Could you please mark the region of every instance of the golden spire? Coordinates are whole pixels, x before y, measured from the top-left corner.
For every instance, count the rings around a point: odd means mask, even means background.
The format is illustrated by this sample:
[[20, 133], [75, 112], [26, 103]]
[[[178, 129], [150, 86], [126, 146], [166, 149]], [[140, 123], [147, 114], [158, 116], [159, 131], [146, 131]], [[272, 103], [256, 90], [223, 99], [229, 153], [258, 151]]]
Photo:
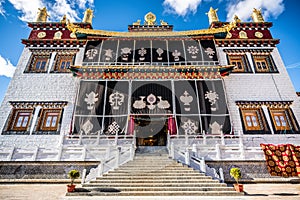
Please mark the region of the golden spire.
[[60, 22], [62, 23], [66, 23], [67, 22], [67, 18], [66, 15], [63, 15], [63, 16]]
[[251, 16], [253, 20], [253, 22], [265, 22], [260, 9], [257, 9], [255, 8], [254, 7], [253, 12]]
[[213, 9], [211, 6], [210, 9], [208, 13], [206, 13], [208, 16], [209, 20], [209, 24], [210, 24], [214, 22], [218, 22], [219, 20], [217, 14], [218, 9]]
[[39, 11], [37, 17], [36, 22], [46, 22], [47, 21], [47, 17], [50, 15], [48, 15], [46, 7], [42, 8], [38, 8]]
[[84, 13], [84, 17], [82, 21], [84, 23], [88, 23], [92, 24], [93, 12], [94, 11], [88, 8]]
[[234, 22], [236, 23], [240, 23], [241, 21], [237, 15], [234, 15]]

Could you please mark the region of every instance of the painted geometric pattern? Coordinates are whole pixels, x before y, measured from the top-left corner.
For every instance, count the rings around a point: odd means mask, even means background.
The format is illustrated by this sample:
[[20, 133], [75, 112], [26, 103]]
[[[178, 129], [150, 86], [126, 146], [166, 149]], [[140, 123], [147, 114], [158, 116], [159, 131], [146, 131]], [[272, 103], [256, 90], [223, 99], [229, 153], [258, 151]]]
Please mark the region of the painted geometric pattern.
[[300, 146], [295, 146], [291, 144], [283, 144], [279, 145], [267, 144], [260, 144], [261, 147], [264, 152], [267, 164], [267, 166], [269, 173], [273, 176], [291, 177], [296, 176], [300, 177], [300, 167], [299, 163], [300, 155]]

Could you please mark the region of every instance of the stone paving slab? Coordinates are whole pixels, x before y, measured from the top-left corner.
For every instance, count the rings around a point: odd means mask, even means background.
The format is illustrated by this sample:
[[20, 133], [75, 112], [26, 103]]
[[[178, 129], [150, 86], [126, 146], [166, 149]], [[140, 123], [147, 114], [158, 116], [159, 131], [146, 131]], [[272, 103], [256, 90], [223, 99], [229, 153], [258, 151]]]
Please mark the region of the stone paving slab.
[[66, 184], [28, 184], [0, 184], [0, 199], [3, 200], [97, 200], [137, 200], [158, 200], [156, 199], [165, 200], [195, 200], [199, 199], [208, 200], [208, 199], [213, 200], [266, 200], [274, 199], [279, 200], [300, 200], [300, 184], [244, 184], [245, 192], [245, 196], [239, 197], [230, 197], [222, 196], [220, 197], [216, 196], [212, 197], [194, 196], [185, 197], [179, 196], [165, 197], [157, 196], [153, 197], [149, 196], [145, 197], [136, 196], [124, 197], [119, 197], [113, 196], [109, 197], [66, 197]]

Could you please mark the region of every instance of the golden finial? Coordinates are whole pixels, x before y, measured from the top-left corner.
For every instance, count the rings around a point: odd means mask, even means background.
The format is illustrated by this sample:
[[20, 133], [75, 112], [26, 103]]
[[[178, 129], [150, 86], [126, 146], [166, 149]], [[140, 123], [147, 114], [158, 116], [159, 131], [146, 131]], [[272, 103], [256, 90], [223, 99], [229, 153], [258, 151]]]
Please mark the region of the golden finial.
[[160, 20], [160, 24], [163, 26], [167, 26], [168, 24], [168, 23], [162, 20]]
[[66, 15], [63, 15], [63, 16], [60, 22], [65, 24], [67, 21], [67, 19]]
[[150, 12], [146, 14], [144, 18], [145, 20], [145, 24], [148, 25], [155, 25], [156, 23], [156, 16], [151, 12]]
[[84, 23], [88, 23], [92, 24], [93, 12], [94, 11], [88, 8], [84, 13], [84, 17], [82, 21]]
[[261, 12], [261, 9], [257, 9], [255, 8], [254, 7], [253, 12], [251, 16], [253, 20], [253, 22], [264, 22], [264, 19]]
[[234, 15], [234, 22], [236, 23], [240, 23], [241, 21], [237, 15]]
[[69, 19], [67, 19], [67, 27], [71, 32], [75, 34], [78, 28], [81, 28], [77, 25], [73, 25], [75, 24], [71, 23]]
[[38, 8], [39, 11], [37, 17], [36, 22], [46, 22], [47, 21], [47, 17], [50, 15], [48, 15], [46, 7], [42, 8]]
[[210, 9], [208, 13], [205, 13], [208, 15], [209, 21], [210, 24], [214, 22], [218, 22], [219, 20], [217, 14], [218, 9], [213, 9], [211, 6]]
[[135, 22], [133, 22], [133, 25], [140, 25], [141, 21], [140, 19]]

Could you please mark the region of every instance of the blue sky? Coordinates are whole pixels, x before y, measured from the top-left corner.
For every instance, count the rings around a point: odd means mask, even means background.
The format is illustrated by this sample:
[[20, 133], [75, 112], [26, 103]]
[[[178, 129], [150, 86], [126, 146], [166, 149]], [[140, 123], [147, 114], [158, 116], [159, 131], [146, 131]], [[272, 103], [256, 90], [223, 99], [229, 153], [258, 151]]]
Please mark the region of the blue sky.
[[219, 21], [231, 21], [233, 15], [237, 14], [242, 20], [246, 22], [250, 21], [250, 15], [254, 7], [261, 8], [266, 21], [273, 22], [273, 26], [271, 30], [273, 37], [280, 39], [280, 44], [277, 46], [293, 83], [296, 91], [300, 91], [300, 41], [298, 36], [300, 28], [298, 15], [300, 2], [288, 0], [109, 0], [111, 1], [103, 0], [0, 0], [0, 30], [1, 34], [0, 41], [0, 102], [2, 101], [20, 56], [24, 47], [20, 40], [28, 38], [30, 31], [26, 22], [35, 20], [38, 8], [46, 6], [50, 15], [49, 21], [59, 21], [64, 14], [72, 21], [80, 22], [83, 16], [83, 13], [86, 8], [92, 8], [94, 11], [93, 25], [94, 29], [98, 29], [120, 31], [127, 31], [127, 25], [131, 24], [138, 19], [144, 20], [144, 15], [150, 11], [156, 14], [158, 20], [162, 19], [170, 24], [174, 25], [174, 30], [182, 30], [203, 29], [208, 27], [208, 21], [206, 13], [211, 6], [218, 9]]

